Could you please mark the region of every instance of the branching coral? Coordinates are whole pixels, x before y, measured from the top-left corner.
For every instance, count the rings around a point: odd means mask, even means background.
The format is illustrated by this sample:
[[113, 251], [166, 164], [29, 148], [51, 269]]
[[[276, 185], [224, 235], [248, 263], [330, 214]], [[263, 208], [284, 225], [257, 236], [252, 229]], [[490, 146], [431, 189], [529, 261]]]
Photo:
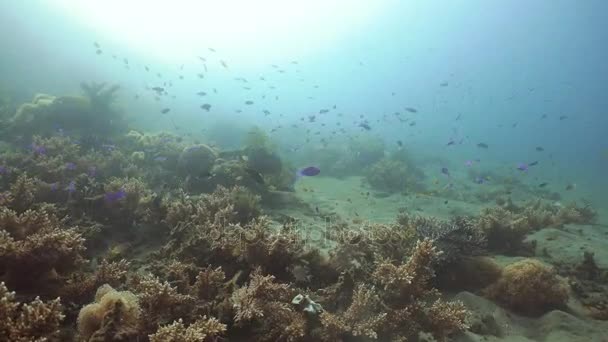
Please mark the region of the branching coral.
[[151, 342], [196, 342], [215, 341], [215, 338], [224, 333], [227, 325], [220, 323], [217, 319], [204, 316], [186, 327], [183, 323], [181, 319], [163, 327], [159, 328], [157, 332], [149, 336]]
[[525, 259], [507, 266], [503, 270], [502, 275], [497, 282], [489, 286], [485, 291], [486, 295], [497, 300], [504, 305], [520, 313], [531, 315], [537, 315], [562, 306], [565, 304], [568, 298], [568, 288], [566, 284], [557, 274], [554, 269], [534, 259]]
[[15, 301], [15, 292], [9, 292], [4, 283], [0, 282], [0, 341], [26, 342], [35, 341], [45, 341], [55, 339], [59, 331], [59, 327], [64, 317], [59, 299], [44, 303], [38, 297], [32, 302], [23, 304]]
[[[36, 210], [28, 210], [21, 214], [5, 208], [0, 208], [0, 270], [4, 279], [18, 288], [30, 287], [38, 282], [44, 283], [49, 277], [55, 279], [65, 275], [76, 268], [83, 261], [82, 254], [84, 250], [84, 239], [73, 229], [65, 229], [62, 222], [55, 216], [44, 209]], [[25, 268], [29, 272], [22, 272]]]
[[255, 333], [257, 340], [262, 341], [296, 341], [302, 339], [306, 333], [306, 318], [304, 313], [296, 311], [290, 302], [296, 293], [285, 284], [274, 283], [274, 276], [264, 276], [257, 270], [251, 276], [249, 284], [236, 290], [232, 295], [232, 301], [235, 311], [235, 323], [240, 326], [253, 325], [251, 328]]

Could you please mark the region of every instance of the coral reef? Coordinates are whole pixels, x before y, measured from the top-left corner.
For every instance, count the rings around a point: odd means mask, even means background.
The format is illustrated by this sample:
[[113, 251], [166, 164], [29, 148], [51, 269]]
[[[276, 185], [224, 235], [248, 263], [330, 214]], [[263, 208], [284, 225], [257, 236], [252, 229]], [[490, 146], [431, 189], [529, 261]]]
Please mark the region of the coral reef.
[[172, 324], [159, 328], [157, 332], [149, 336], [151, 342], [202, 342], [215, 340], [215, 338], [224, 333], [226, 329], [226, 325], [221, 323], [215, 319], [203, 316], [203, 317], [186, 327], [183, 323], [181, 319], [172, 323]]
[[15, 300], [16, 294], [9, 291], [3, 282], [0, 282], [0, 341], [7, 341], [23, 342], [34, 341], [44, 341], [56, 339], [59, 333], [60, 324], [64, 318], [59, 298], [45, 303], [37, 297], [30, 303], [20, 303]]
[[532, 315], [538, 315], [546, 312], [564, 306], [569, 296], [568, 288], [564, 280], [560, 279], [555, 270], [539, 261], [534, 259], [525, 259], [509, 265], [504, 268], [499, 279], [485, 290], [486, 295], [491, 298], [495, 299], [500, 303], [513, 310], [523, 314]]

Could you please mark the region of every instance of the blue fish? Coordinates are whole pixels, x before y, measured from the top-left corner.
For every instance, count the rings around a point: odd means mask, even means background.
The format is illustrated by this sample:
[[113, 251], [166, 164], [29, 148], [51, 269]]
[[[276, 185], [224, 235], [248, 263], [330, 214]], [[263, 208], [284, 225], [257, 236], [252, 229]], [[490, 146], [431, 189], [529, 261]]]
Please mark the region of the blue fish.
[[126, 198], [127, 193], [124, 189], [120, 189], [120, 190], [113, 192], [107, 192], [104, 196], [105, 201], [108, 203], [112, 203], [120, 200]]
[[297, 171], [297, 175], [298, 177], [307, 176], [315, 176], [319, 174], [320, 173], [320, 169], [314, 166], [310, 166], [305, 168], [304, 168]]

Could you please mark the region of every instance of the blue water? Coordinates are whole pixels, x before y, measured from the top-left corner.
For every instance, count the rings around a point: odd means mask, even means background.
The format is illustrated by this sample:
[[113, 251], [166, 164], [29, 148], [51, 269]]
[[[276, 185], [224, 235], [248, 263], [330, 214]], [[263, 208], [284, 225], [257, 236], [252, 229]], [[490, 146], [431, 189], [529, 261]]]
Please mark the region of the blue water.
[[[347, 1], [327, 19], [322, 12], [308, 13], [301, 27], [289, 27], [292, 42], [247, 34], [249, 27], [240, 28], [242, 39], [221, 41], [214, 54], [207, 49], [219, 40], [210, 34], [183, 43], [192, 54], [182, 53], [179, 58], [168, 57], [167, 37], [159, 37], [158, 44], [140, 46], [100, 26], [83, 21], [79, 14], [49, 1], [1, 2], [0, 7], [1, 89], [8, 91], [17, 103], [29, 101], [35, 93], [65, 94], [78, 92], [80, 81], [105, 81], [122, 85], [119, 104], [135, 126], [145, 130], [179, 130], [204, 138], [215, 127], [216, 139], [238, 146], [239, 137], [253, 124], [264, 128], [282, 148], [320, 146], [324, 140], [329, 147], [341, 147], [351, 136], [381, 137], [390, 150], [395, 148], [400, 139], [412, 154], [424, 158], [436, 158], [457, 168], [467, 159], [478, 159], [492, 167], [512, 171], [518, 163], [539, 160], [534, 176], [540, 181], [578, 184], [578, 196], [591, 198], [600, 209], [606, 204], [608, 153], [606, 138], [608, 98], [606, 92], [608, 50], [604, 46], [608, 38], [608, 2], [597, 0], [499, 1], [464, 0], [458, 1], [378, 1], [366, 13], [365, 2], [353, 2], [352, 14]], [[290, 16], [297, 17], [298, 7], [265, 11], [257, 22], [273, 32], [285, 30]], [[174, 83], [169, 96], [155, 102], [152, 92], [144, 88], [161, 84], [161, 80]], [[145, 2], [131, 15], [134, 25], [148, 16]], [[179, 22], [169, 10], [166, 19], [149, 27], [159, 29]], [[203, 81], [196, 76], [203, 70], [198, 55], [206, 57], [208, 70]], [[372, 130], [364, 131], [357, 125], [367, 119]], [[198, 108], [203, 102], [213, 105], [209, 113]], [[100, 43], [104, 54], [96, 55], [93, 42]], [[171, 107], [170, 117], [159, 114], [160, 109]], [[480, 141], [489, 145], [488, 150], [475, 147]], [[410, 121], [400, 124], [394, 112]], [[116, 6], [114, 13], [125, 11], [127, 6]], [[208, 97], [197, 97], [198, 90], [208, 92]], [[318, 115], [319, 109], [331, 109], [328, 114]], [[337, 128], [345, 128], [345, 133], [331, 134]], [[125, 68], [122, 58], [129, 58], [129, 69]], [[445, 146], [452, 139], [463, 144]], [[225, 60], [229, 67], [224, 69], [218, 61]], [[315, 122], [308, 122], [308, 115], [316, 115]], [[255, 102], [251, 107], [243, 104], [247, 99]], [[221, 139], [216, 130], [228, 131]], [[415, 108], [417, 113], [406, 112], [405, 107]], [[289, 157], [304, 163], [297, 154]], [[244, 77], [248, 84], [234, 79]], [[544, 152], [534, 150], [542, 145]], [[174, 6], [187, 6], [186, 1]]]

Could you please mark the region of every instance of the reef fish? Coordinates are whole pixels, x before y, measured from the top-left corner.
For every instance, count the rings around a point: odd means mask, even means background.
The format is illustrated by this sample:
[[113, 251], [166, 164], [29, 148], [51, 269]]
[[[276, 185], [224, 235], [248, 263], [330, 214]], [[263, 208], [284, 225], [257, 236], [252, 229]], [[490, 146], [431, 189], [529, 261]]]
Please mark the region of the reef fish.
[[206, 111], [209, 111], [211, 107], [211, 105], [209, 104], [204, 104], [200, 106], [200, 108]]
[[442, 167], [441, 169], [441, 173], [447, 175], [449, 178], [450, 174], [450, 173], [447, 167]]
[[310, 166], [301, 169], [297, 171], [297, 175], [300, 176], [315, 176], [319, 174], [320, 173], [320, 169], [314, 166]]
[[120, 189], [120, 190], [112, 192], [107, 192], [104, 196], [105, 201], [108, 203], [112, 203], [120, 200], [125, 198], [127, 194], [125, 190], [124, 189]]
[[490, 148], [488, 147], [490, 146], [485, 143], [478, 143], [476, 146], [480, 148], [484, 148], [485, 149]]

